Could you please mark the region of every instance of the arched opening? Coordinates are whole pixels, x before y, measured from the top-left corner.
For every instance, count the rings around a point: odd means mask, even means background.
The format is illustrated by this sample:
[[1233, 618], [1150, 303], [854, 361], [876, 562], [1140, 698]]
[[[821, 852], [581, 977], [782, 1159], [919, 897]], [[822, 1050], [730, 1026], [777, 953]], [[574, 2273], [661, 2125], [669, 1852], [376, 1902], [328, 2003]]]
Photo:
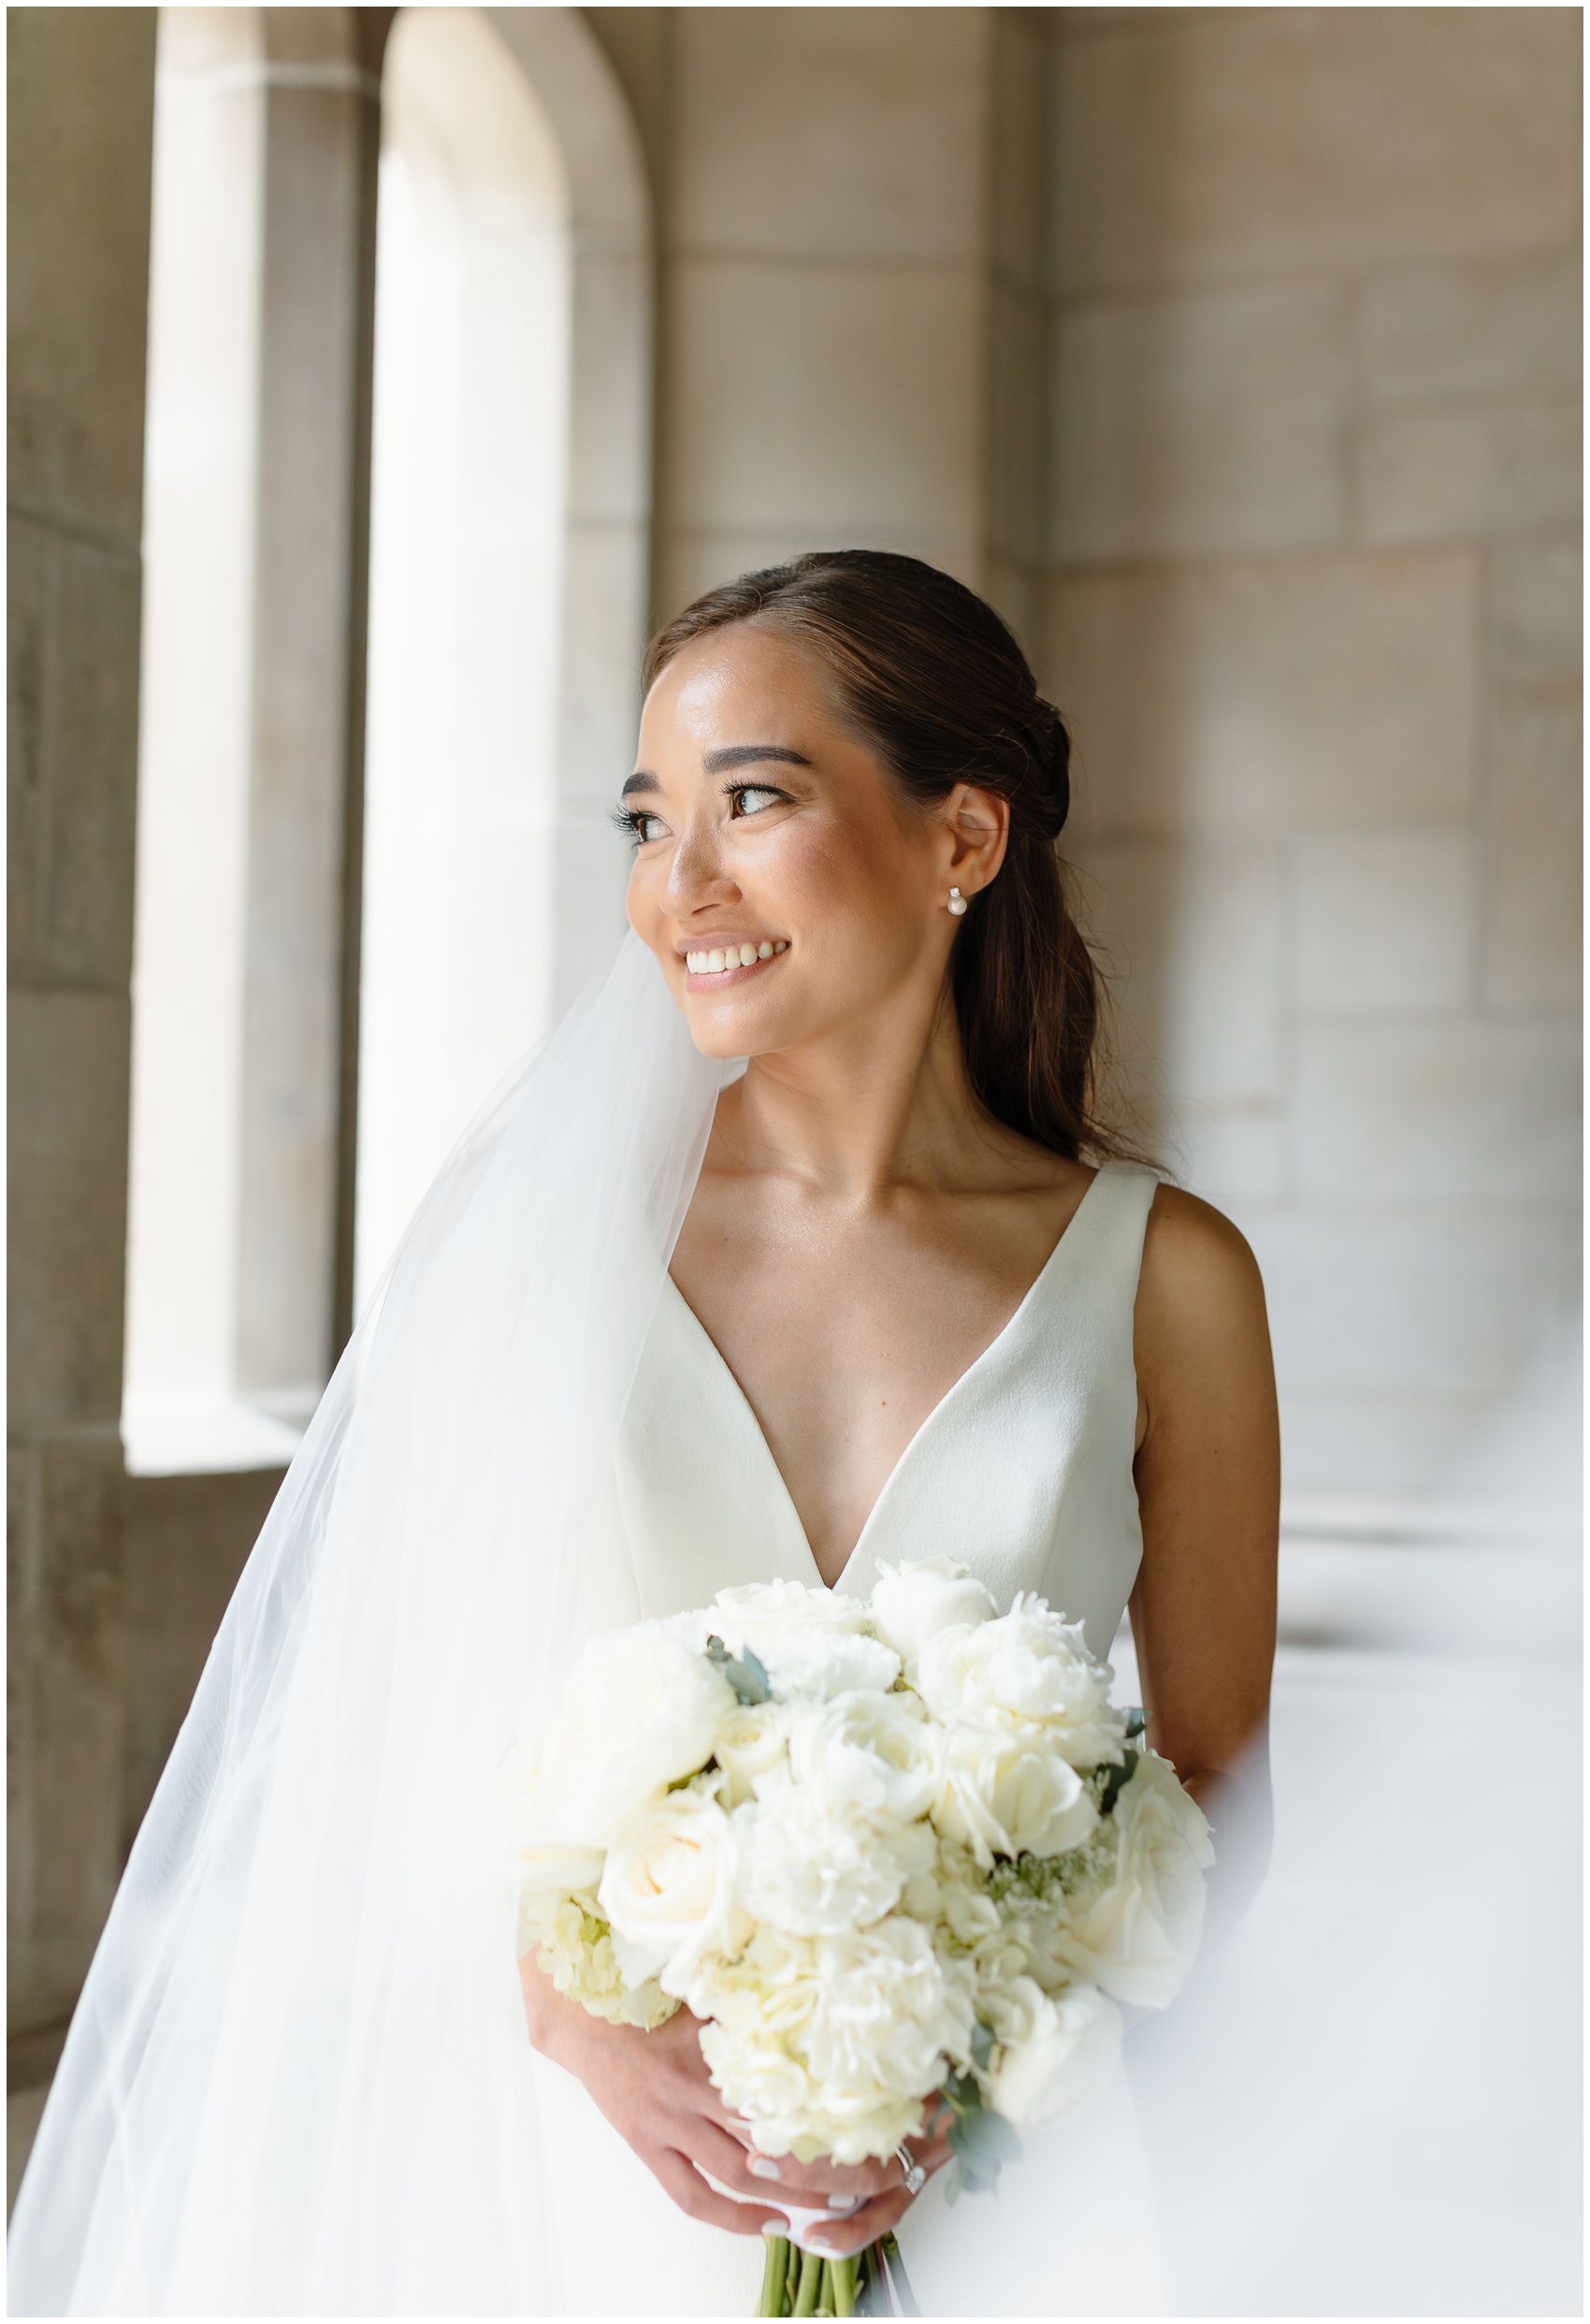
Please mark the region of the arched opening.
[[544, 1027], [550, 1009], [558, 622], [566, 480], [571, 274], [568, 189], [555, 136], [522, 71], [481, 11], [465, 7], [405, 9], [393, 26], [385, 71], [377, 254], [369, 731], [366, 784], [355, 1297], [361, 1302], [453, 1137], [489, 1088]]
[[124, 1443], [135, 1474], [271, 1467], [288, 1459], [346, 1332], [354, 1259], [365, 1292], [430, 1170], [494, 1080], [608, 956], [622, 931], [622, 858], [604, 820], [631, 732], [649, 548], [650, 338], [647, 201], [635, 131], [611, 69], [577, 9], [399, 11], [386, 80], [369, 752], [361, 751], [362, 436], [375, 94], [386, 10], [161, 9], [152, 240]]
[[[369, 733], [366, 777], [354, 1277], [355, 1309], [369, 1295], [415, 1201], [458, 1132], [496, 1082], [547, 1028], [558, 1006], [622, 933], [620, 867], [596, 820], [614, 786], [612, 751], [632, 707], [645, 549], [644, 380], [631, 357], [646, 341], [643, 205], [628, 125], [605, 64], [572, 10], [404, 9], [387, 45], [377, 256]], [[606, 141], [606, 170], [629, 203], [620, 225], [588, 215], [594, 148]], [[593, 411], [606, 406], [606, 443], [593, 438]]]

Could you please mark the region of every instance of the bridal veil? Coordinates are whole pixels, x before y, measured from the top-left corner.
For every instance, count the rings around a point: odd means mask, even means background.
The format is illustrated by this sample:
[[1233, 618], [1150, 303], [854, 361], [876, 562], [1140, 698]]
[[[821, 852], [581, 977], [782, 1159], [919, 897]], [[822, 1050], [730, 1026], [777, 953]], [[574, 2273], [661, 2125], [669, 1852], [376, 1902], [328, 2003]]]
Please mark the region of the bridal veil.
[[510, 1772], [539, 1718], [580, 1597], [582, 1520], [605, 1469], [726, 1073], [696, 1052], [653, 959], [631, 936], [607, 980], [588, 994], [462, 1139], [424, 1201], [335, 1374], [250, 1558], [131, 1858], [78, 2009], [13, 2219], [10, 2310], [22, 2314], [544, 2313], [561, 2304], [540, 2215], [535, 2113], [514, 1958], [515, 1896], [500, 1807]]

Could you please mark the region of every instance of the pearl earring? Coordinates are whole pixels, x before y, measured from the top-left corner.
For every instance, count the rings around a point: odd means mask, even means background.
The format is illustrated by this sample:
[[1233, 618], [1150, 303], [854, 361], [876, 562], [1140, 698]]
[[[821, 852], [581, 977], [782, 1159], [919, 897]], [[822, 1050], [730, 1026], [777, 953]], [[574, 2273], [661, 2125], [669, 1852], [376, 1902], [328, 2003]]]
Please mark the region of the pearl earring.
[[958, 886], [951, 886], [947, 908], [952, 916], [960, 917], [965, 913], [968, 908], [967, 901], [961, 894]]

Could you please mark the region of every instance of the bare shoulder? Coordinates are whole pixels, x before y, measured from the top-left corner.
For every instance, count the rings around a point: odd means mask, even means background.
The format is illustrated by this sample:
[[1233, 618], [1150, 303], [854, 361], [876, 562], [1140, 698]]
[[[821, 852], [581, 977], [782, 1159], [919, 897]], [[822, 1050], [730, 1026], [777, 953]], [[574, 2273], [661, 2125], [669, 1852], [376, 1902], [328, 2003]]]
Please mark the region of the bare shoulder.
[[1162, 1184], [1155, 1195], [1147, 1224], [1136, 1308], [1136, 1334], [1140, 1354], [1190, 1355], [1257, 1334], [1267, 1343], [1264, 1288], [1257, 1262], [1248, 1242], [1232, 1222], [1211, 1205], [1179, 1189]]

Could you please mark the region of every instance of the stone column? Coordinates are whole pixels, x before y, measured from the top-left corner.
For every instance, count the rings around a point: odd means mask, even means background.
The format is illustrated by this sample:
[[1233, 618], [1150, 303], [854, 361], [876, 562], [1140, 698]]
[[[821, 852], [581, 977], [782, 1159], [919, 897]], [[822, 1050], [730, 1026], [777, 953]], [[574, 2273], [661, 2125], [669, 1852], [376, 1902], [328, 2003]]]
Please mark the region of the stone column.
[[46, 2052], [78, 1991], [119, 1871], [121, 1703], [116, 1650], [142, 458], [155, 10], [31, 8], [8, 22], [10, 351], [10, 2028]]

